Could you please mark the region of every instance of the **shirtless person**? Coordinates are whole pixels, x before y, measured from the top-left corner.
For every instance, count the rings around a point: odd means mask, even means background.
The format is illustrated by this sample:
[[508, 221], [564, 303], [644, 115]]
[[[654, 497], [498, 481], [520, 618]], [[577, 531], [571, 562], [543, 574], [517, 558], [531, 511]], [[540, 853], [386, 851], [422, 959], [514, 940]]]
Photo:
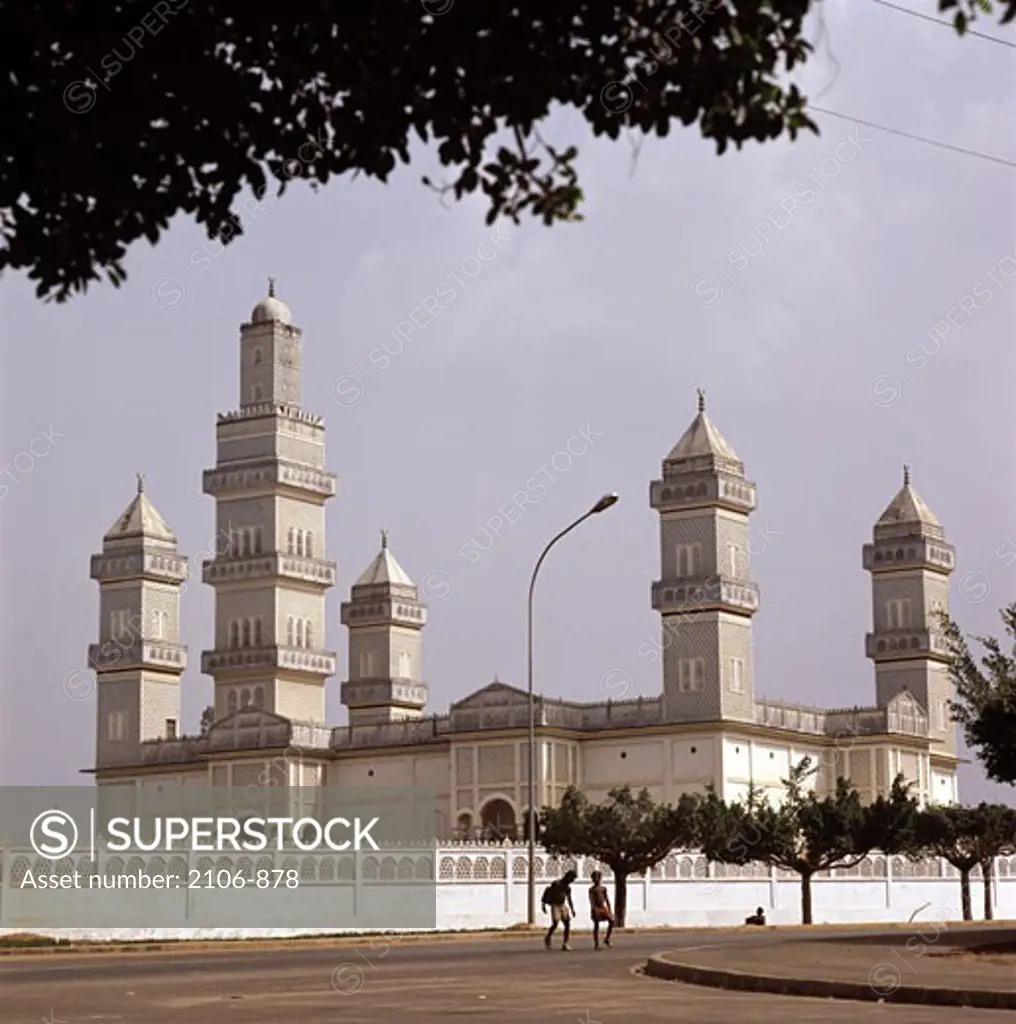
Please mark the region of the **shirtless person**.
[[545, 936], [544, 942], [547, 949], [551, 948], [553, 935], [559, 923], [563, 925], [563, 939], [561, 949], [569, 952], [570, 923], [574, 910], [571, 893], [571, 886], [577, 877], [575, 871], [569, 870], [558, 880], [552, 883], [544, 892], [541, 900], [544, 912], [550, 909], [552, 923]]
[[610, 947], [614, 921], [610, 905], [607, 889], [602, 883], [602, 873], [596, 870], [591, 876], [592, 884], [588, 891], [593, 928], [594, 949], [598, 950], [600, 946], [599, 931], [601, 922], [607, 922], [607, 928], [604, 940], [604, 946]]

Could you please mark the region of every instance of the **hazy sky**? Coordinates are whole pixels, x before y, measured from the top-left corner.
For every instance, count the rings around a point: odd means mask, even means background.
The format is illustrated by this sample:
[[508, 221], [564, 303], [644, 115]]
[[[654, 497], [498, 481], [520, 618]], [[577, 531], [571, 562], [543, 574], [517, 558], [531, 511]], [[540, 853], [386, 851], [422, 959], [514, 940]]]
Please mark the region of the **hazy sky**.
[[[0, 780], [10, 784], [70, 783], [93, 761], [95, 699], [73, 700], [64, 684], [97, 639], [98, 586], [88, 578], [90, 556], [134, 492], [137, 470], [198, 574], [184, 598], [183, 624], [192, 667], [184, 678], [184, 727], [192, 732], [212, 693], [199, 654], [212, 643], [213, 597], [194, 561], [214, 538], [213, 501], [201, 494], [202, 470], [215, 464], [215, 415], [238, 405], [238, 330], [273, 274], [304, 335], [304, 407], [326, 416], [328, 464], [339, 476], [340, 496], [328, 504], [328, 547], [341, 581], [328, 595], [328, 646], [340, 653], [340, 672], [328, 685], [329, 723], [346, 721], [338, 696], [348, 647], [337, 609], [389, 527], [394, 554], [430, 596], [423, 665], [435, 711], [495, 678], [524, 685], [526, 587], [542, 544], [608, 489], [621, 503], [568, 537], [546, 561], [536, 596], [536, 688], [584, 702], [603, 699], [606, 673], [628, 673], [635, 695], [660, 692], [660, 669], [637, 652], [661, 627], [650, 605], [650, 582], [659, 575], [658, 518], [648, 505], [649, 482], [695, 412], [695, 387], [706, 388], [710, 414], [759, 486], [752, 570], [763, 594], [754, 629], [757, 694], [833, 707], [874, 702], [874, 674], [863, 647], [871, 621], [870, 581], [860, 562], [874, 522], [899, 487], [903, 462], [958, 549], [951, 610], [968, 631], [999, 633], [998, 607], [1016, 598], [1012, 391], [1016, 305], [1016, 225], [1011, 168], [821, 116], [822, 137], [749, 146], [721, 157], [695, 131], [676, 128], [666, 140], [594, 142], [575, 117], [557, 116], [543, 132], [556, 145], [579, 144], [586, 222], [574, 226], [505, 225], [499, 247], [488, 244], [481, 200], [444, 207], [419, 181], [433, 157], [398, 173], [391, 184], [339, 181], [316, 195], [303, 185], [246, 213], [247, 235], [224, 251], [182, 218], [154, 250], [143, 242], [130, 252], [126, 287], [99, 286], [63, 307], [38, 303], [27, 280], [7, 274], [0, 286], [4, 345], [3, 462], [29, 450], [1, 481], [3, 674], [0, 680]], [[820, 107], [1013, 160], [1014, 52], [859, 0], [826, 2], [825, 42], [803, 82]], [[545, 492], [491, 541], [484, 525], [542, 469]], [[401, 345], [391, 334], [429, 296], [441, 297], [437, 315]], [[1011, 797], [1009, 787], [987, 787], [976, 764], [962, 771], [962, 798]], [[1014, 31], [985, 22], [978, 27], [1010, 39]], [[380, 369], [382, 343], [395, 355]]]

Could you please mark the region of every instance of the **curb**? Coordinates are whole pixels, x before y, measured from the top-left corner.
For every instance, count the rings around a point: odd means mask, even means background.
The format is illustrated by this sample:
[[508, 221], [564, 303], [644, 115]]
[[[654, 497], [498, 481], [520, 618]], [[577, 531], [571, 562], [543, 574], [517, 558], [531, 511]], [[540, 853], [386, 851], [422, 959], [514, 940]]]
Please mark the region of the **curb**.
[[1016, 1009], [1016, 991], [976, 989], [970, 990], [901, 986], [891, 993], [877, 993], [871, 985], [859, 982], [786, 978], [699, 967], [666, 959], [666, 952], [649, 957], [645, 970], [646, 975], [660, 979], [705, 987], [736, 991], [746, 991], [777, 995], [861, 1001], [991, 1009]]
[[154, 952], [183, 954], [215, 952], [252, 952], [283, 949], [350, 948], [371, 944], [380, 948], [383, 942], [390, 946], [436, 942], [523, 939], [542, 933], [543, 929], [524, 930], [520, 929], [512, 932], [414, 933], [408, 934], [386, 933], [352, 936], [344, 935], [298, 938], [288, 938], [196, 940], [113, 942], [107, 943], [100, 941], [79, 944], [0, 947], [0, 958], [62, 955], [142, 954]]
[[[395, 932], [349, 935], [263, 938], [108, 941], [72, 941], [59, 945], [4, 946], [0, 934], [0, 958], [41, 956], [164, 953], [252, 952], [284, 949], [349, 948], [371, 944], [378, 946], [385, 942], [390, 946], [425, 943], [510, 940], [531, 938], [544, 932], [543, 924], [491, 931], [427, 932], [405, 933]], [[852, 922], [839, 924], [744, 926], [671, 926], [616, 929], [619, 934], [675, 933], [711, 935], [737, 933], [750, 933], [760, 936], [794, 933], [819, 939], [859, 931], [913, 931], [914, 922]], [[950, 928], [957, 930], [989, 930], [993, 927], [1012, 929], [1011, 922], [950, 922]], [[591, 929], [575, 928], [573, 934], [591, 933]]]

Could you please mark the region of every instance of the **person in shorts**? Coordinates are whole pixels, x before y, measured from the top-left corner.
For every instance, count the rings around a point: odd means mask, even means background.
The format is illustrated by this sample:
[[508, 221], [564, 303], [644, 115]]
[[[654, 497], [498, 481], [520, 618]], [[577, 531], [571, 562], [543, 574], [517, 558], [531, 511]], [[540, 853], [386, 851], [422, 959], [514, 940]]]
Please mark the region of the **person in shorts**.
[[545, 936], [544, 943], [547, 949], [552, 949], [552, 937], [559, 923], [563, 925], [562, 951], [569, 951], [570, 922], [574, 914], [574, 906], [572, 901], [571, 886], [577, 877], [575, 871], [569, 870], [559, 879], [551, 884], [544, 892], [541, 900], [543, 911], [550, 910], [552, 922]]
[[588, 891], [593, 929], [594, 950], [598, 950], [600, 946], [599, 931], [601, 923], [606, 923], [607, 927], [603, 942], [606, 947], [610, 947], [614, 921], [606, 886], [602, 882], [602, 872], [596, 871], [591, 875], [592, 884]]

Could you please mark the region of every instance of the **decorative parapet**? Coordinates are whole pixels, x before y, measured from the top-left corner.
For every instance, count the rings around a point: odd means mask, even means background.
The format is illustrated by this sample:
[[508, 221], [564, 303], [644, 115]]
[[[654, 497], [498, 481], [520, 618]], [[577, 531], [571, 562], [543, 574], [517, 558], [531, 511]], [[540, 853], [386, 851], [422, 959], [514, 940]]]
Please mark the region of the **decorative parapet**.
[[150, 667], [156, 669], [171, 669], [179, 673], [187, 668], [187, 647], [179, 643], [161, 640], [146, 640], [135, 637], [118, 640], [114, 639], [88, 646], [88, 665], [98, 672], [105, 672], [132, 667]]
[[366, 725], [335, 727], [331, 733], [331, 746], [335, 749], [413, 745], [444, 739], [451, 730], [448, 715]]
[[898, 734], [927, 737], [928, 729], [926, 716], [916, 709], [912, 711], [900, 711], [891, 707], [867, 707], [859, 708], [830, 710], [826, 712], [827, 733], [840, 736], [847, 735], [860, 736]]
[[587, 705], [582, 708], [582, 729], [591, 730], [659, 724], [663, 721], [663, 705], [662, 698], [637, 698], [630, 700]]
[[267, 461], [245, 465], [241, 468], [214, 468], [203, 472], [203, 493], [216, 497], [222, 494], [281, 485], [312, 492], [326, 498], [334, 496], [337, 491], [337, 476], [332, 473], [289, 460], [273, 458]]
[[207, 737], [186, 737], [174, 740], [155, 740], [142, 743], [140, 749], [142, 765], [192, 762], [200, 759], [208, 750]]
[[728, 579], [720, 576], [714, 576], [678, 585], [672, 581], [656, 581], [651, 586], [651, 604], [654, 609], [663, 613], [688, 611], [721, 605], [752, 612], [757, 611], [759, 604], [759, 589], [757, 584], [748, 581]]
[[865, 637], [865, 648], [867, 657], [880, 660], [907, 659], [917, 657], [932, 657], [945, 661], [951, 660], [951, 654], [944, 634], [933, 629], [867, 633]]
[[665, 465], [663, 479], [652, 481], [650, 487], [650, 506], [659, 511], [664, 512], [697, 505], [717, 503], [748, 513], [756, 507], [755, 485], [736, 475], [713, 475], [715, 471], [707, 459], [700, 471], [703, 475], [701, 479], [694, 479], [695, 471], [683, 465], [678, 469]]
[[342, 704], [350, 708], [375, 706], [392, 703], [411, 707], [422, 708], [427, 703], [428, 689], [425, 684], [406, 679], [395, 678], [390, 680], [363, 679], [357, 680], [348, 680], [342, 683], [340, 697]]
[[874, 543], [864, 544], [862, 551], [864, 570], [885, 572], [918, 567], [928, 567], [951, 573], [956, 563], [954, 546], [940, 540], [918, 539], [905, 535], [899, 538], [884, 537]]
[[165, 582], [180, 583], [188, 578], [188, 557], [169, 550], [146, 546], [142, 552], [134, 553], [128, 555], [111, 551], [93, 555], [90, 564], [90, 578], [100, 582], [143, 575]]
[[229, 669], [271, 669], [276, 668], [330, 677], [335, 674], [337, 659], [336, 652], [276, 645], [268, 647], [256, 648], [219, 649], [203, 652], [201, 659], [201, 672], [212, 675]]
[[820, 709], [778, 701], [758, 700], [755, 706], [756, 724], [814, 735], [824, 735], [827, 731], [827, 712]]
[[292, 723], [289, 741], [289, 745], [297, 748], [326, 750], [330, 748], [332, 740], [332, 729], [325, 727], [307, 723]]
[[324, 428], [324, 416], [309, 413], [296, 406], [265, 403], [256, 405], [248, 406], [242, 409], [217, 414], [217, 423], [221, 425], [270, 416], [282, 416], [312, 426]]
[[337, 567], [335, 561], [276, 553], [239, 558], [220, 557], [202, 562], [202, 581], [212, 585], [217, 583], [238, 580], [242, 581], [276, 577], [287, 578], [328, 587], [335, 585]]

